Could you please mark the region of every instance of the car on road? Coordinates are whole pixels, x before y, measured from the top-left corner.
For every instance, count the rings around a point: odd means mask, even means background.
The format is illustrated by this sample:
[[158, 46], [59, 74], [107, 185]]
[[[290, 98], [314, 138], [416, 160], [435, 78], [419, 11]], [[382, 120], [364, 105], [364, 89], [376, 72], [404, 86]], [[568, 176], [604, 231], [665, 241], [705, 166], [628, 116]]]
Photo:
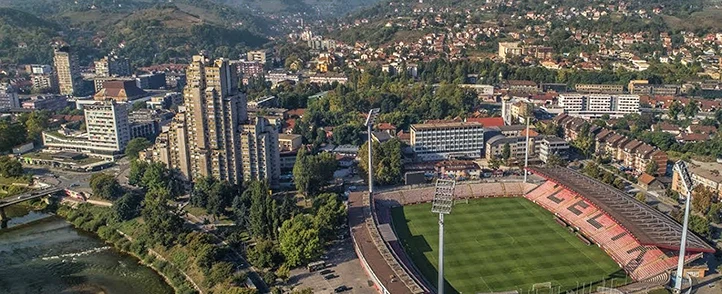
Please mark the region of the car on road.
[[332, 271], [334, 270], [328, 269], [324, 270], [319, 273], [322, 275], [326, 275], [334, 272]]
[[334, 289], [335, 294], [336, 293], [340, 293], [351, 290], [351, 288], [347, 286], [343, 285], [341, 286], [340, 286]]
[[339, 276], [338, 275], [332, 274], [327, 274], [329, 275], [325, 275], [323, 278], [326, 280], [330, 280], [335, 278]]
[[76, 187], [80, 185], [77, 183], [73, 183], [68, 187]]

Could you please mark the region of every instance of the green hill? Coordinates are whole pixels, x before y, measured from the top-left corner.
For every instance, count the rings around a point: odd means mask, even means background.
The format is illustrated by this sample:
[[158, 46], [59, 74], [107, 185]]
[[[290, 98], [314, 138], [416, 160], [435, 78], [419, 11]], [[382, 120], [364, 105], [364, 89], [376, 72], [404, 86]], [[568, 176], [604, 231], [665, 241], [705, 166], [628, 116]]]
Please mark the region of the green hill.
[[[87, 64], [105, 54], [112, 52], [129, 57], [137, 65], [171, 61], [176, 59], [180, 62], [201, 50], [206, 50], [218, 56], [235, 57], [249, 49], [261, 46], [268, 41], [263, 35], [268, 29], [262, 20], [232, 8], [207, 0], [177, 0], [170, 4], [155, 0], [144, 1], [134, 0], [79, 0], [75, 2], [39, 0], [0, 0], [0, 60], [5, 61], [27, 63], [52, 63], [52, 41], [62, 40], [69, 43], [78, 54], [81, 64]], [[27, 44], [27, 48], [18, 48], [21, 42]], [[5, 8], [1, 6], [11, 6], [19, 8]]]
[[4, 8], [0, 7], [0, 59], [4, 62], [10, 61], [19, 62], [31, 62], [35, 60], [48, 60], [53, 52], [48, 44], [54, 39], [58, 37], [58, 26], [51, 22], [46, 21], [28, 13], [10, 8]]

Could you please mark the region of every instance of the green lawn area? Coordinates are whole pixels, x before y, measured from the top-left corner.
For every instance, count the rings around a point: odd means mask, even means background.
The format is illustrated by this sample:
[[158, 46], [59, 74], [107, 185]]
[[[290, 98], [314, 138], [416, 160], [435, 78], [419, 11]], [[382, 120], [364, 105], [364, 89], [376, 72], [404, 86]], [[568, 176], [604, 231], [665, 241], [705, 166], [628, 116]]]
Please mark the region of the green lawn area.
[[[572, 233], [555, 222], [551, 213], [524, 198], [492, 198], [488, 199], [471, 200], [468, 204], [461, 203], [455, 205], [451, 214], [445, 217], [445, 276], [447, 283], [446, 289], [452, 293], [472, 293], [517, 290], [529, 291], [534, 283], [551, 282], [555, 293], [560, 285], [561, 291], [570, 290], [585, 283], [600, 282], [604, 279], [616, 278], [615, 284], [625, 282], [625, 274], [614, 261], [595, 245], [587, 246]], [[438, 216], [430, 212], [431, 203], [394, 208], [392, 214], [395, 230], [407, 253], [427, 279], [436, 285], [438, 248]]]

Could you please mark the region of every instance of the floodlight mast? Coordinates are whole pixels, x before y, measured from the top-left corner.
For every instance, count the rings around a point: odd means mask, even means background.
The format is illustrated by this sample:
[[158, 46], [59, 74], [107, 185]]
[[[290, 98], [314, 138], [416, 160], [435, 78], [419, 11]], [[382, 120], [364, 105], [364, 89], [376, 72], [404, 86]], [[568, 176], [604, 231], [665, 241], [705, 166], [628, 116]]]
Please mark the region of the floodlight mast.
[[453, 205], [455, 184], [455, 180], [447, 180], [437, 179], [435, 190], [434, 198], [432, 202], [432, 213], [438, 213], [439, 217], [439, 247], [437, 293], [442, 294], [444, 293], [444, 226], [444, 215], [450, 213]]
[[372, 133], [373, 125], [380, 112], [380, 108], [374, 108], [369, 111], [365, 124], [367, 128], [368, 140], [368, 185], [369, 195], [373, 195], [373, 158], [372, 154], [373, 150], [372, 146], [373, 144], [372, 137]]
[[682, 184], [684, 187], [686, 192], [685, 211], [683, 224], [682, 237], [681, 241], [676, 275], [675, 280], [674, 293], [681, 293], [683, 276], [684, 258], [686, 254], [686, 246], [688, 230], [689, 216], [691, 203], [692, 191], [694, 189], [695, 185], [690, 176], [686, 163], [679, 159], [674, 166], [674, 171], [678, 173]]

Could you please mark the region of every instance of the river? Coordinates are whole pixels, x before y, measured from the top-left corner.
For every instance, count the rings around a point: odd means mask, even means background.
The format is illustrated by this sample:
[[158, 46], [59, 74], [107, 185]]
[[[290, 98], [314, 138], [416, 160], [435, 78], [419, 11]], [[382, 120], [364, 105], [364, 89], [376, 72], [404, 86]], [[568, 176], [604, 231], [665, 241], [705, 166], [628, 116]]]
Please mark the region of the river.
[[0, 293], [93, 293], [124, 294], [145, 293], [149, 294], [162, 293], [172, 293], [173, 289], [165, 283], [162, 277], [149, 268], [139, 264], [136, 258], [122, 253], [109, 246], [93, 235], [76, 229], [62, 218], [39, 212], [30, 211], [26, 208], [17, 205], [6, 211], [11, 219], [7, 224], [8, 228], [0, 229]]

